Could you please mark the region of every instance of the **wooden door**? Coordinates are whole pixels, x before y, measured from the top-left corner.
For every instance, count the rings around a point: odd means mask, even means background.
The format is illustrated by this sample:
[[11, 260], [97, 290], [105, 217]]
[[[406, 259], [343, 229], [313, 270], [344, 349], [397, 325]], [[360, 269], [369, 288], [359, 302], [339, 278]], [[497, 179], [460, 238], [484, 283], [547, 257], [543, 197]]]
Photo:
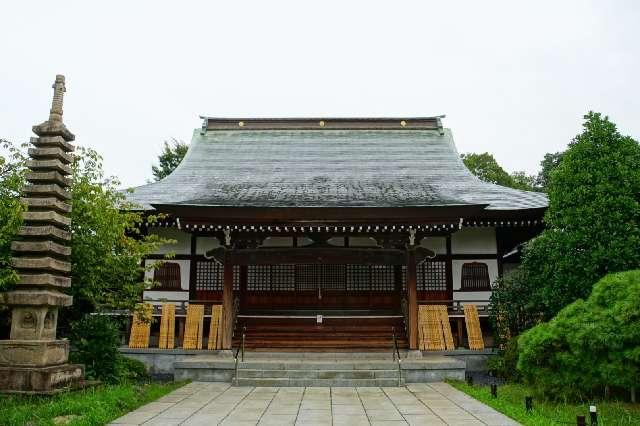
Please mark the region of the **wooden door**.
[[286, 265], [248, 265], [247, 290], [243, 295], [243, 305], [248, 309], [264, 309], [268, 308], [287, 309], [393, 309], [399, 308], [398, 288], [395, 284], [394, 267], [389, 265], [355, 265], [321, 264]]

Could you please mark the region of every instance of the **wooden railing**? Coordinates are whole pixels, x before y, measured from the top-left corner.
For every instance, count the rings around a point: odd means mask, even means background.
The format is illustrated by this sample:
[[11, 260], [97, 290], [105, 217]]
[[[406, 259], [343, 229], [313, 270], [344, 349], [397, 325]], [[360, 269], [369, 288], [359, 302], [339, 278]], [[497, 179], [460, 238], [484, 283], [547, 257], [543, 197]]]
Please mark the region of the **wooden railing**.
[[418, 305], [446, 305], [449, 316], [464, 316], [464, 310], [463, 306], [466, 304], [471, 304], [476, 305], [478, 311], [481, 316], [489, 315], [491, 308], [490, 301], [486, 300], [418, 300]]

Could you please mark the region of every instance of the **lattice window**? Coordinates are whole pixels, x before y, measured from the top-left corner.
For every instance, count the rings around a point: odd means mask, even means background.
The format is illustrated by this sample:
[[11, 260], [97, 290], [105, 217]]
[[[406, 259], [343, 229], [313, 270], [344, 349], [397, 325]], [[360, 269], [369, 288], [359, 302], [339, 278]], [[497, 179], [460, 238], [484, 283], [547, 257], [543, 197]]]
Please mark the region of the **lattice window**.
[[223, 291], [223, 278], [224, 268], [222, 264], [214, 261], [196, 261], [196, 278], [195, 289], [202, 291]]
[[407, 288], [406, 286], [407, 278], [407, 267], [406, 265], [402, 265], [402, 288], [403, 292], [406, 292]]
[[321, 278], [320, 276], [321, 288], [324, 290], [345, 290], [346, 286], [345, 281], [345, 265], [318, 265], [322, 267], [321, 268]]
[[247, 276], [247, 291], [268, 291], [271, 289], [270, 276], [270, 265], [252, 265], [248, 267]]
[[394, 267], [390, 265], [370, 265], [371, 275], [371, 291], [394, 291]]
[[153, 280], [160, 285], [154, 289], [161, 289], [180, 290], [181, 288], [180, 265], [177, 263], [164, 263], [154, 270], [154, 276]]
[[295, 291], [295, 265], [281, 264], [283, 265], [270, 265], [270, 278], [271, 290], [276, 291]]
[[370, 281], [371, 277], [369, 265], [347, 265], [346, 282], [346, 287], [348, 291], [369, 291], [370, 287]]
[[239, 291], [240, 289], [240, 266], [238, 265], [234, 265], [233, 270], [233, 290], [235, 291]]
[[462, 264], [462, 273], [461, 290], [477, 290], [484, 291], [491, 290], [487, 263], [475, 262]]
[[321, 265], [310, 264], [308, 265], [295, 265], [295, 282], [296, 290], [301, 291], [312, 291], [317, 289], [318, 287], [320, 269]]
[[444, 261], [425, 261], [417, 266], [417, 291], [447, 291], [446, 262]]

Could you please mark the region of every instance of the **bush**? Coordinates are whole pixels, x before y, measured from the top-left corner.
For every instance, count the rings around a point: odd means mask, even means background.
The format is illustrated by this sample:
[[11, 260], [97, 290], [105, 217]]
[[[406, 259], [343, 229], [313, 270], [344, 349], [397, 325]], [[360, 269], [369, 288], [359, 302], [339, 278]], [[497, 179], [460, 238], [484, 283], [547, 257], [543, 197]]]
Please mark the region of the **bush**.
[[120, 382], [140, 382], [149, 380], [150, 376], [144, 363], [134, 359], [126, 357], [119, 353], [116, 359], [116, 374]]
[[518, 352], [517, 337], [513, 338], [506, 344], [504, 349], [500, 351], [498, 355], [489, 358], [487, 365], [488, 370], [495, 376], [511, 382], [517, 382], [521, 380], [521, 377], [517, 370]]
[[119, 342], [119, 332], [117, 323], [110, 317], [99, 315], [86, 315], [81, 319], [72, 323], [70, 336], [73, 349], [71, 360], [85, 365], [85, 373], [87, 378], [103, 380], [107, 382], [117, 382], [116, 366]]
[[607, 387], [631, 390], [640, 384], [640, 270], [607, 275], [594, 286], [592, 294], [586, 301], [578, 300], [560, 311], [558, 315], [549, 322], [541, 324], [522, 334], [518, 341], [519, 353], [517, 367], [525, 380], [549, 396], [558, 398], [581, 399], [603, 393]]

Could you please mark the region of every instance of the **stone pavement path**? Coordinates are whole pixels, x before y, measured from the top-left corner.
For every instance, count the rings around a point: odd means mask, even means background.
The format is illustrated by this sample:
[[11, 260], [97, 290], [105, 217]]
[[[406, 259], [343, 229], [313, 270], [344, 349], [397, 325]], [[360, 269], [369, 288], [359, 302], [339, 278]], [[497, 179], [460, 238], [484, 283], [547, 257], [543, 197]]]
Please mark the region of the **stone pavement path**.
[[333, 387], [233, 387], [226, 383], [193, 382], [114, 421], [112, 425], [275, 425], [427, 425], [518, 425], [514, 421], [445, 383], [411, 384], [404, 387]]

